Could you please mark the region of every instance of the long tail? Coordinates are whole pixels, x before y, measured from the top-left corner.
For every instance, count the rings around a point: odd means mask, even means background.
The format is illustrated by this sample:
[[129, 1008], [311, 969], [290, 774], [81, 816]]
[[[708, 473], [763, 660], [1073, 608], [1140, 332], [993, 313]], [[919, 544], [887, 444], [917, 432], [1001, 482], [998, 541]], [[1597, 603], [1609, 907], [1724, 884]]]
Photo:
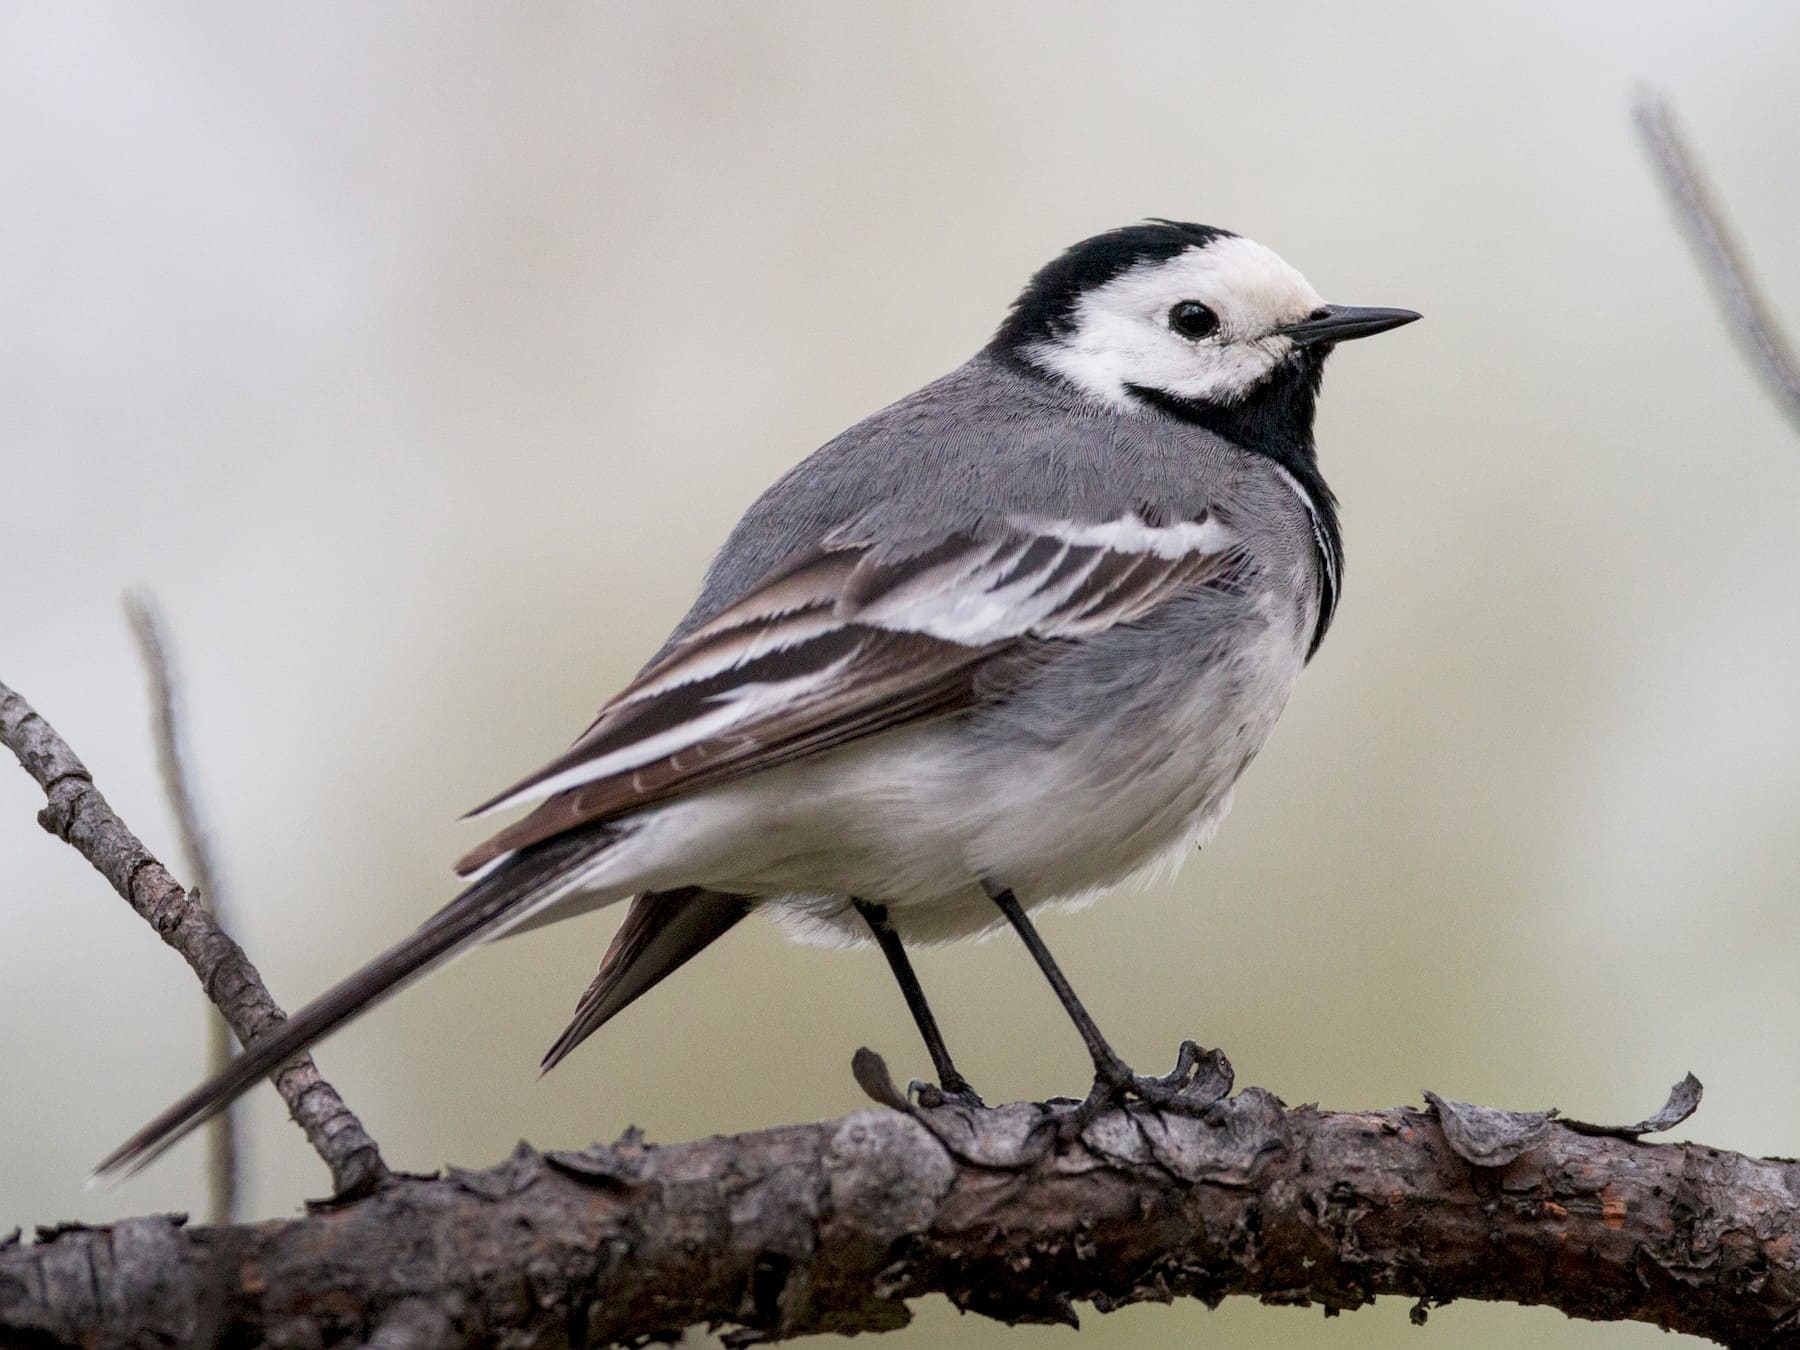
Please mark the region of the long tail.
[[602, 828], [561, 836], [522, 851], [476, 881], [418, 929], [256, 1041], [215, 1076], [176, 1102], [105, 1158], [95, 1170], [95, 1178], [129, 1175], [141, 1169], [189, 1132], [209, 1120], [246, 1091], [349, 1020], [394, 993], [519, 912], [548, 903], [577, 885], [586, 866], [615, 842], [618, 834]]
[[543, 1059], [542, 1072], [548, 1072], [584, 1040], [624, 1008], [725, 933], [749, 913], [753, 903], [746, 898], [692, 887], [643, 894], [634, 899], [626, 918], [603, 959], [595, 979], [580, 999], [573, 1019]]

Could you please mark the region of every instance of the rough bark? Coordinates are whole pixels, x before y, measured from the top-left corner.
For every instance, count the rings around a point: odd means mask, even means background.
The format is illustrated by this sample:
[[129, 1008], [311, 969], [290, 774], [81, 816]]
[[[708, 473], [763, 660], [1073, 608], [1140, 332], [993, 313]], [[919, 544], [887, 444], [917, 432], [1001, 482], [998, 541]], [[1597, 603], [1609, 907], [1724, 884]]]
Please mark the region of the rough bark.
[[1548, 1304], [1576, 1317], [1639, 1320], [1736, 1346], [1800, 1345], [1800, 1165], [1693, 1145], [1646, 1145], [1533, 1117], [1491, 1113], [1514, 1132], [1503, 1165], [1473, 1165], [1435, 1111], [1341, 1113], [1291, 1108], [1252, 1088], [1221, 1102], [1203, 1118], [1134, 1110], [1101, 1115], [1078, 1139], [1059, 1144], [1041, 1106], [910, 1114], [874, 1108], [837, 1120], [659, 1148], [633, 1137], [578, 1153], [541, 1156], [524, 1145], [498, 1168], [435, 1178], [390, 1178], [371, 1196], [284, 1221], [210, 1229], [152, 1216], [100, 1228], [60, 1228], [0, 1251], [0, 1342], [44, 1347], [211, 1343], [561, 1346], [641, 1343], [698, 1323], [731, 1326], [737, 1343], [809, 1333], [890, 1330], [909, 1320], [905, 1300], [931, 1292], [1003, 1321], [1074, 1321], [1077, 1300], [1104, 1310], [1135, 1301], [1243, 1296], [1351, 1310], [1382, 1294], [1412, 1297], [1420, 1320], [1429, 1306], [1461, 1298]]

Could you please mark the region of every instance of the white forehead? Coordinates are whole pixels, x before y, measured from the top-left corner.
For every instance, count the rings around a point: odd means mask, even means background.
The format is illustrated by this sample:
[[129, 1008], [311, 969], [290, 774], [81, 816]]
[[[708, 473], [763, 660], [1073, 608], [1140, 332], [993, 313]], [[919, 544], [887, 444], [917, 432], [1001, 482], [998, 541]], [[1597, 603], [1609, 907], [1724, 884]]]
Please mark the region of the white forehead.
[[1277, 326], [1304, 318], [1324, 302], [1301, 273], [1268, 248], [1249, 239], [1231, 236], [1189, 249], [1167, 261], [1139, 264], [1082, 296], [1075, 306], [1075, 323], [1109, 314], [1160, 319], [1171, 305], [1184, 299], [1204, 302], [1219, 315], [1224, 337], [1258, 337]]

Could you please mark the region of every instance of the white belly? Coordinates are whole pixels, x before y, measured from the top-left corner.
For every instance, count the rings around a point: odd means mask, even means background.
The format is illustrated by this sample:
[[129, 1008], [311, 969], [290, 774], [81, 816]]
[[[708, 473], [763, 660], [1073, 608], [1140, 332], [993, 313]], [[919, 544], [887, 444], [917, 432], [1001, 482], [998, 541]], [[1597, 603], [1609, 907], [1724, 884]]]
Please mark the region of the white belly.
[[639, 859], [665, 863], [650, 869], [649, 884], [694, 884], [768, 898], [767, 910], [805, 940], [839, 943], [866, 939], [866, 930], [847, 902], [851, 896], [886, 905], [897, 929], [911, 942], [943, 941], [993, 929], [1001, 920], [979, 886], [982, 879], [1010, 888], [1027, 907], [1082, 904], [1135, 872], [1178, 861], [1211, 836], [1230, 806], [1232, 786], [1266, 739], [1285, 703], [1303, 656], [1291, 625], [1276, 623], [1224, 662], [1169, 681], [1173, 696], [1115, 715], [1098, 714], [1084, 734], [1054, 747], [1023, 748], [970, 736], [954, 721], [896, 731], [648, 813]]

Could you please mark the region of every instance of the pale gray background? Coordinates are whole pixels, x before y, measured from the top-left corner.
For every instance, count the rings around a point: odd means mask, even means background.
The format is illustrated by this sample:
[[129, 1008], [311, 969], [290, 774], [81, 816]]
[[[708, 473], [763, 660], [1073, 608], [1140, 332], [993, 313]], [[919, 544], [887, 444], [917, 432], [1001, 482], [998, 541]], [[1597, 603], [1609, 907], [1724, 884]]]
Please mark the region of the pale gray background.
[[[1185, 1034], [1228, 1047], [1243, 1080], [1343, 1108], [1418, 1102], [1418, 1091], [1634, 1120], [1688, 1067], [1709, 1090], [1692, 1135], [1749, 1152], [1800, 1152], [1800, 712], [1800, 449], [1727, 342], [1627, 129], [1625, 95], [1639, 76], [1673, 90], [1774, 295], [1800, 324], [1800, 6], [1634, 3], [1207, 4], [10, 6], [0, 25], [0, 669], [83, 751], [115, 805], [168, 857], [173, 850], [118, 594], [145, 582], [165, 600], [187, 672], [204, 790], [241, 908], [241, 935], [280, 998], [298, 1004], [447, 897], [446, 862], [477, 835], [454, 816], [562, 746], [684, 609], [712, 547], [760, 486], [840, 427], [963, 359], [1033, 267], [1073, 239], [1151, 213], [1229, 225], [1280, 250], [1334, 300], [1418, 307], [1427, 321], [1334, 359], [1320, 426], [1325, 468], [1343, 498], [1350, 563], [1341, 618], [1215, 845], [1176, 880], [1045, 927], [1121, 1050], [1156, 1068]], [[637, 1123], [662, 1141], [842, 1112], [859, 1104], [847, 1062], [867, 1042], [907, 1074], [925, 1063], [878, 956], [792, 949], [759, 925], [735, 935], [540, 1084], [534, 1069], [608, 938], [606, 916], [479, 953], [328, 1043], [321, 1061], [400, 1167], [496, 1161], [518, 1137], [569, 1147]], [[201, 1003], [192, 977], [69, 851], [36, 830], [34, 785], [0, 764], [0, 1225], [202, 1206], [196, 1145], [109, 1194], [82, 1191], [85, 1169], [201, 1071]], [[1453, 1305], [1414, 1334], [1398, 1301], [1338, 1320], [1240, 1302], [1088, 1315], [1084, 1344], [1666, 1346], [1650, 1328], [1587, 1328], [1549, 1312]], [[1000, 1099], [1083, 1087], [1084, 1055], [1023, 952], [1001, 943], [925, 954], [922, 971], [971, 1077]], [[324, 1176], [267, 1091], [253, 1097], [249, 1199], [256, 1214], [288, 1213]], [[928, 1302], [895, 1346], [1064, 1344], [1067, 1331], [1003, 1331]]]

